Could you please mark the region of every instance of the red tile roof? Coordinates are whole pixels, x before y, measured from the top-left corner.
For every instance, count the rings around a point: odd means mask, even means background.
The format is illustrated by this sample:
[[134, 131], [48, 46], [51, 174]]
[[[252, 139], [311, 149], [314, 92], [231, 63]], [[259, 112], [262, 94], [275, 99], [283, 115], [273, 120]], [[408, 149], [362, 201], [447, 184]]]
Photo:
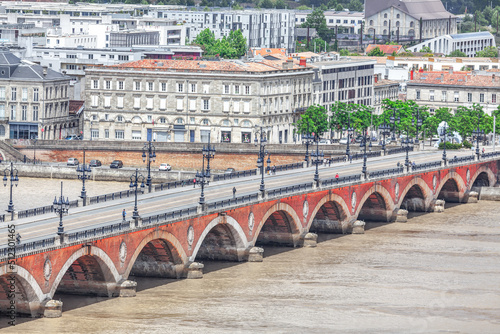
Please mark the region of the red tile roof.
[[82, 100], [69, 100], [69, 113], [71, 114], [75, 114], [79, 112], [82, 107], [83, 109], [84, 103], [84, 101]]
[[377, 47], [385, 54], [392, 54], [393, 52], [400, 53], [398, 52], [402, 51], [402, 45], [389, 45], [369, 44], [366, 49], [365, 52], [367, 54], [372, 50], [376, 48]]
[[409, 81], [409, 84], [416, 83], [416, 84], [437, 85], [458, 85], [463, 86], [486, 87], [500, 87], [500, 77], [493, 75], [479, 75], [469, 72], [457, 71], [451, 73], [447, 71], [431, 71], [427, 72], [414, 72], [414, 80]]

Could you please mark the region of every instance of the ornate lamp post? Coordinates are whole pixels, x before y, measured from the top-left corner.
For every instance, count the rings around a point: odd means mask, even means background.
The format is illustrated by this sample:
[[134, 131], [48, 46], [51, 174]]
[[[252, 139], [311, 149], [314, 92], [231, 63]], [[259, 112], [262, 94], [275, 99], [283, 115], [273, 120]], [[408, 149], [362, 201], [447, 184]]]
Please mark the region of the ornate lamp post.
[[[260, 168], [261, 178], [261, 182], [259, 190], [260, 190], [262, 194], [263, 194], [265, 190], [264, 175], [264, 160], [265, 156], [267, 153], [265, 150], [265, 146], [267, 142], [267, 140], [263, 133], [262, 126], [259, 131], [257, 131], [254, 141], [255, 146], [259, 145], [259, 152], [257, 162], [257, 167]], [[306, 160], [308, 163], [308, 153], [306, 153]], [[259, 140], [257, 137], [257, 133], [259, 133]], [[269, 165], [270, 163], [270, 158], [268, 157]]]
[[382, 136], [383, 134], [382, 149], [384, 152], [384, 156], [386, 152], [386, 135], [390, 134], [390, 127], [386, 123], [379, 125], [379, 128], [381, 131]]
[[444, 161], [444, 165], [448, 164], [447, 163], [446, 152], [446, 144], [447, 140], [446, 136], [447, 136], [449, 126], [446, 122], [445, 124], [441, 130], [440, 131], [439, 135], [444, 137], [443, 148], [442, 160]]
[[395, 134], [396, 126], [396, 122], [398, 123], [400, 122], [400, 118], [399, 115], [396, 119], [396, 109], [394, 106], [393, 111], [393, 116], [390, 117], [390, 123], [391, 123], [393, 128], [392, 135], [392, 140], [395, 141], [396, 139]]
[[76, 171], [78, 174], [78, 179], [82, 180], [82, 189], [80, 197], [83, 201], [83, 206], [86, 206], [86, 200], [87, 194], [86, 196], [85, 181], [91, 178], [90, 177], [91, 170], [90, 166], [85, 164], [85, 149], [83, 149], [83, 163], [82, 165], [77, 167]]
[[478, 114], [477, 129], [472, 132], [475, 137], [476, 135], [476, 153], [478, 162], [480, 160], [480, 156], [479, 141], [482, 137], [484, 135], [484, 131], [479, 129], [480, 122], [481, 116], [482, 115]]
[[306, 145], [306, 148], [305, 159], [307, 167], [309, 167], [309, 147], [313, 142], [314, 138], [309, 132], [308, 134], [304, 134], [301, 136], [302, 140], [302, 143]]
[[146, 180], [146, 184], [148, 187], [148, 192], [151, 192], [152, 185], [151, 170], [151, 162], [155, 162], [156, 157], [155, 148], [155, 147], [150, 140], [148, 142], [144, 144], [142, 156], [144, 163], [147, 159], [147, 167], [148, 175]]
[[362, 172], [365, 178], [367, 177], [367, 156], [366, 152], [367, 140], [367, 128], [366, 128], [362, 131], [364, 132], [363, 136], [361, 140], [360, 147], [364, 148], [363, 149], [363, 161]]
[[347, 136], [346, 153], [347, 159], [350, 160], [350, 143], [352, 135], [354, 131], [354, 130], [350, 125], [350, 114], [348, 114], [347, 128], [344, 128], [343, 131], [347, 131]]
[[322, 162], [324, 157], [324, 155], [323, 151], [319, 152], [319, 141], [320, 139], [318, 135], [314, 136], [314, 138], [316, 145], [316, 151], [311, 152], [311, 156], [315, 158], [313, 162], [316, 166], [316, 168], [314, 176], [314, 180], [316, 184], [317, 187], [319, 187], [319, 166]]
[[4, 174], [3, 181], [4, 187], [7, 186], [8, 177], [9, 175], [10, 185], [10, 199], [7, 212], [12, 213], [14, 212], [14, 207], [12, 197], [12, 191], [14, 184], [17, 188], [19, 180], [18, 175], [18, 171], [17, 169], [13, 167], [13, 162], [10, 163], [10, 168], [8, 168], [4, 169]]
[[54, 199], [53, 205], [54, 211], [59, 218], [58, 235], [64, 235], [63, 216], [67, 214], [69, 209], [70, 204], [68, 198], [64, 199], [63, 192], [63, 182], [61, 182], [61, 194], [59, 198], [60, 199], [57, 199], [57, 195]]
[[[214, 159], [215, 148], [210, 146], [210, 135], [209, 137], [208, 145], [203, 147], [202, 150], [203, 159], [201, 172], [196, 172], [196, 177], [197, 183], [201, 185], [201, 193], [199, 201], [200, 206], [205, 204], [204, 188], [205, 184], [208, 184], [210, 177], [210, 159]], [[205, 170], [205, 158], [207, 161], [207, 167]]]
[[140, 217], [138, 212], [137, 199], [137, 190], [139, 186], [139, 182], [140, 184], [140, 188], [144, 188], [145, 186], [144, 181], [145, 179], [143, 175], [138, 172], [138, 169], [136, 169], [135, 173], [133, 173], [130, 177], [131, 182], [130, 183], [129, 187], [134, 189], [135, 201], [134, 209], [132, 217], [132, 219], [137, 219]]
[[420, 108], [419, 106], [416, 110], [416, 122], [414, 118], [414, 120], [412, 120], [412, 124], [415, 125], [416, 125], [416, 133], [415, 144], [419, 144], [419, 129], [422, 125], [422, 119], [419, 117], [420, 113]]
[[33, 147], [34, 155], [33, 164], [36, 164], [36, 145], [38, 138], [38, 136], [35, 136], [35, 138], [33, 138]]
[[407, 172], [409, 172], [410, 168], [409, 151], [412, 144], [413, 146], [413, 140], [409, 138], [409, 125], [407, 125], [406, 134], [406, 138], [402, 140], [402, 145], [406, 152], [405, 165], [407, 169]]

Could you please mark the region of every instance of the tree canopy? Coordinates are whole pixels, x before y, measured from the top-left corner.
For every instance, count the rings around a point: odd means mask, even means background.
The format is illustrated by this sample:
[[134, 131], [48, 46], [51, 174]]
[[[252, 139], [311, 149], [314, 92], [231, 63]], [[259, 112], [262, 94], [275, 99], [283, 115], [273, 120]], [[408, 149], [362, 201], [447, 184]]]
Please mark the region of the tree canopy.
[[376, 47], [369, 52], [368, 53], [367, 55], [370, 56], [383, 56], [385, 55], [383, 51], [377, 46], [378, 47]]
[[326, 21], [323, 10], [320, 8], [315, 8], [312, 13], [307, 16], [305, 22], [300, 26], [306, 28], [314, 28], [321, 39], [329, 43], [334, 35], [334, 31], [328, 28], [326, 24]]
[[231, 59], [237, 59], [244, 55], [246, 51], [246, 38], [242, 35], [241, 30], [231, 31], [228, 37], [224, 36], [222, 39], [216, 40], [212, 31], [208, 28], [200, 32], [192, 44], [199, 45], [205, 50], [204, 55], [209, 56], [214, 56], [218, 55], [221, 57]]
[[301, 115], [299, 119], [294, 125], [297, 133], [302, 135], [307, 134], [314, 134], [320, 138], [329, 128], [328, 116], [325, 107], [318, 105], [313, 105], [306, 109], [305, 113]]

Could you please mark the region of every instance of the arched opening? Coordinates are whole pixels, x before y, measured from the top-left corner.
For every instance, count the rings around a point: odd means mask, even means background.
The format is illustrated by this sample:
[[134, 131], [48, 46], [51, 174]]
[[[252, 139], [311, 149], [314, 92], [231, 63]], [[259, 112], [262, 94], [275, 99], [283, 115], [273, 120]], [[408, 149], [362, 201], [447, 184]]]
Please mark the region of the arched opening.
[[408, 191], [405, 196], [401, 204], [401, 208], [409, 211], [424, 212], [426, 211], [425, 204], [425, 198], [422, 189], [417, 185], [413, 185]]
[[238, 234], [230, 224], [222, 223], [213, 227], [206, 235], [196, 255], [196, 260], [234, 261], [240, 261], [242, 254], [239, 254], [239, 250], [243, 252], [242, 242], [239, 237]]
[[385, 202], [381, 194], [374, 192], [367, 198], [362, 207], [358, 216], [358, 219], [367, 222], [373, 221], [380, 222], [387, 222], [387, 210]]
[[323, 204], [316, 214], [316, 215], [311, 225], [310, 230], [311, 232], [322, 233], [343, 233], [342, 223], [347, 217], [341, 206], [337, 203], [333, 201], [330, 201]]
[[265, 222], [261, 229], [256, 242], [256, 245], [277, 245], [294, 246], [293, 235], [293, 218], [285, 211], [281, 210], [275, 212], [268, 217]]
[[[182, 271], [182, 266], [183, 262], [181, 257], [173, 245], [168, 241], [161, 239], [155, 239], [146, 244], [141, 251], [133, 265], [130, 274], [134, 276], [147, 277], [175, 278], [179, 278]], [[181, 264], [180, 268], [177, 266]]]
[[36, 316], [38, 314], [33, 314], [32, 305], [40, 302], [34, 290], [26, 280], [17, 274], [8, 273], [4, 275], [0, 276], [0, 316], [11, 315], [7, 312], [9, 309], [11, 297], [15, 296], [16, 313], [18, 314]]
[[453, 202], [458, 203], [460, 199], [459, 193], [459, 189], [456, 181], [452, 178], [451, 178], [446, 181], [446, 182], [441, 189], [438, 195], [438, 199], [443, 199], [447, 202]]
[[481, 172], [477, 177], [473, 184], [473, 187], [489, 187], [490, 185], [488, 174], [485, 172]]
[[57, 287], [56, 293], [76, 295], [97, 296], [109, 296], [107, 284], [110, 281], [109, 276], [103, 269], [106, 265], [97, 257], [90, 255], [84, 255], [75, 260], [68, 269], [67, 269]]

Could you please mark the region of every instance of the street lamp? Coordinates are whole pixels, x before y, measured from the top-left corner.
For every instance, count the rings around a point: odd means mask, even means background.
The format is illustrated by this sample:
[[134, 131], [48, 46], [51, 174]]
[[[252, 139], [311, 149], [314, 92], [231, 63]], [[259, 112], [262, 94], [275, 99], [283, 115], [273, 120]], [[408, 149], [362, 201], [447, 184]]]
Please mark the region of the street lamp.
[[439, 135], [444, 137], [443, 148], [442, 160], [444, 161], [444, 165], [448, 164], [447, 163], [446, 152], [446, 144], [447, 140], [446, 138], [448, 131], [449, 126], [448, 125], [446, 122], [441, 129]]
[[58, 235], [64, 235], [63, 216], [67, 214], [69, 209], [70, 204], [68, 198], [64, 199], [63, 194], [63, 183], [61, 180], [61, 194], [58, 200], [56, 195], [55, 199], [54, 197], [53, 207], [54, 211], [59, 218]]
[[33, 164], [36, 164], [36, 145], [38, 138], [38, 136], [35, 136], [35, 138], [33, 138], [33, 145], [34, 155]]
[[364, 148], [363, 149], [363, 161], [362, 172], [365, 178], [367, 177], [367, 156], [366, 151], [367, 141], [367, 137], [366, 132], [367, 134], [367, 129], [366, 127], [363, 131], [364, 133], [362, 139], [361, 137], [360, 147]]
[[146, 184], [148, 187], [148, 192], [151, 192], [152, 185], [151, 170], [151, 162], [155, 162], [156, 157], [155, 148], [155, 147], [150, 140], [148, 142], [144, 144], [142, 156], [143, 160], [145, 163], [147, 158], [147, 167], [148, 175], [146, 180]]
[[347, 128], [343, 128], [343, 131], [347, 131], [347, 135], [346, 150], [346, 155], [348, 160], [350, 161], [350, 145], [351, 137], [354, 131], [354, 130], [350, 125], [350, 114], [348, 114]]
[[382, 136], [383, 134], [382, 149], [384, 152], [384, 156], [386, 152], [386, 135], [390, 135], [390, 126], [385, 123], [379, 126], [379, 128], [381, 131]]
[[[202, 151], [202, 157], [203, 159], [201, 172], [196, 172], [196, 179], [197, 183], [201, 185], [201, 193], [199, 201], [200, 206], [205, 204], [204, 187], [209, 182], [210, 178], [210, 159], [214, 159], [215, 148], [210, 145], [210, 134], [207, 146], [203, 146]], [[204, 163], [206, 158], [207, 162], [207, 168], [205, 169]]]
[[[261, 178], [261, 182], [259, 190], [260, 190], [263, 195], [265, 190], [264, 177], [264, 159], [267, 153], [265, 150], [265, 146], [267, 142], [267, 140], [263, 133], [263, 129], [260, 126], [260, 130], [256, 132], [256, 135], [254, 141], [255, 146], [259, 145], [259, 150], [257, 162], [257, 168], [260, 168]], [[306, 160], [308, 163], [308, 153], [306, 153]], [[268, 162], [270, 165], [270, 158], [268, 155]], [[257, 137], [257, 133], [259, 133], [259, 140]], [[310, 144], [306, 144], [307, 146]]]
[[85, 181], [91, 178], [90, 177], [91, 170], [90, 166], [85, 164], [85, 149], [83, 149], [83, 163], [82, 165], [77, 167], [76, 171], [78, 174], [78, 179], [82, 180], [82, 189], [81, 193], [80, 198], [82, 198], [83, 204], [83, 206], [86, 206], [86, 200], [87, 194], [86, 196]]
[[314, 180], [316, 184], [316, 187], [319, 187], [319, 166], [323, 160], [324, 156], [324, 155], [323, 151], [319, 152], [319, 135], [315, 135], [317, 136], [314, 136], [314, 140], [316, 143], [316, 151], [311, 152], [311, 156], [315, 158], [313, 162], [316, 166], [315, 174], [314, 175]]
[[6, 168], [4, 171], [4, 175], [3, 180], [4, 187], [7, 186], [7, 182], [8, 180], [7, 176], [9, 176], [10, 184], [10, 199], [7, 212], [12, 213], [14, 212], [14, 207], [12, 197], [12, 191], [14, 184], [17, 188], [19, 180], [18, 175], [18, 171], [17, 169], [13, 167], [13, 162], [10, 163], [10, 168]]
[[309, 167], [309, 145], [311, 145], [313, 143], [314, 137], [309, 133], [305, 134], [304, 133], [301, 137], [302, 139], [302, 143], [306, 145], [306, 151], [305, 156], [306, 166]]
[[419, 145], [419, 138], [418, 140], [419, 134], [419, 129], [422, 125], [422, 119], [419, 117], [420, 113], [420, 107], [417, 107], [416, 112], [416, 123], [415, 120], [412, 120], [412, 124], [415, 125], [416, 125], [416, 135], [415, 144]]
[[135, 202], [134, 210], [133, 212], [132, 219], [137, 219], [140, 217], [138, 212], [137, 201], [137, 189], [140, 182], [140, 188], [144, 188], [145, 186], [144, 181], [145, 179], [143, 175], [138, 172], [138, 169], [136, 169], [135, 173], [133, 173], [130, 177], [131, 182], [130, 182], [129, 188], [134, 188]]
[[402, 140], [402, 144], [404, 149], [406, 152], [405, 165], [407, 169], [407, 172], [409, 172], [410, 168], [409, 151], [412, 144], [413, 146], [413, 140], [409, 138], [409, 124], [407, 124], [406, 138]]
[[479, 141], [480, 139], [484, 133], [484, 131], [479, 129], [479, 127], [481, 116], [482, 115], [478, 114], [477, 129], [472, 132], [475, 137], [476, 135], [476, 152], [478, 162], [480, 158]]
[[400, 122], [400, 118], [399, 115], [396, 119], [396, 109], [394, 106], [393, 111], [393, 116], [390, 117], [390, 122], [392, 125], [393, 129], [392, 136], [392, 140], [394, 141], [396, 140], [395, 133], [396, 126], [396, 122], [398, 123]]

